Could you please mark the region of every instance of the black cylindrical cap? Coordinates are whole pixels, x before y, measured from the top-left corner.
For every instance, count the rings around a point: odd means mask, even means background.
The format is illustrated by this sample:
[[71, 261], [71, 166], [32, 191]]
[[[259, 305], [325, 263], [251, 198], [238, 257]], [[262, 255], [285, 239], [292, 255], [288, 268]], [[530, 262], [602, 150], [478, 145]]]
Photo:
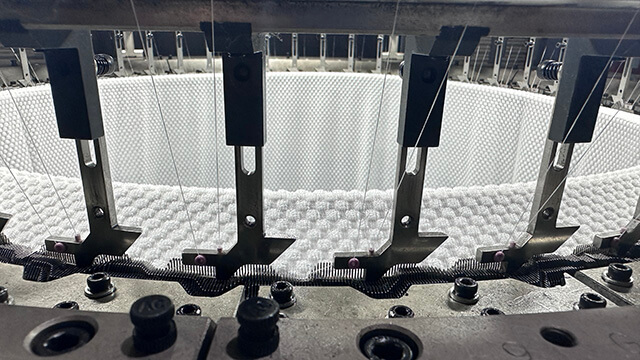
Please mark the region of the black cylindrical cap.
[[597, 294], [593, 293], [582, 293], [578, 305], [579, 309], [606, 308], [607, 303], [605, 299], [601, 296]]
[[241, 303], [238, 308], [236, 317], [241, 326], [246, 326], [255, 329], [270, 329], [275, 326], [279, 318], [279, 311], [280, 309], [278, 304], [275, 300], [259, 297], [253, 297]]
[[478, 286], [477, 282], [473, 279], [468, 277], [460, 277], [455, 279], [454, 284], [454, 292], [458, 297], [466, 299], [473, 299], [478, 291]]
[[293, 305], [294, 301], [294, 297], [293, 288], [292, 284], [286, 281], [276, 281], [271, 285], [270, 292], [272, 299], [279, 303], [281, 308], [285, 308]]
[[609, 265], [607, 272], [607, 276], [613, 280], [622, 282], [626, 282], [630, 281], [633, 272], [631, 268], [625, 264], [617, 263], [613, 263]]
[[133, 331], [133, 340], [134, 346], [137, 350], [147, 354], [156, 353], [164, 350], [170, 347], [174, 344], [177, 337], [177, 333], [175, 323], [173, 320], [175, 309], [174, 305], [168, 297], [161, 295], [151, 295], [139, 299], [131, 305], [130, 314], [131, 320], [135, 327]]
[[7, 302], [9, 298], [9, 294], [7, 288], [0, 286], [0, 303], [2, 303]]
[[111, 279], [109, 275], [105, 272], [98, 272], [91, 275], [87, 277], [87, 285], [91, 292], [95, 294], [101, 293], [107, 291], [111, 285]]

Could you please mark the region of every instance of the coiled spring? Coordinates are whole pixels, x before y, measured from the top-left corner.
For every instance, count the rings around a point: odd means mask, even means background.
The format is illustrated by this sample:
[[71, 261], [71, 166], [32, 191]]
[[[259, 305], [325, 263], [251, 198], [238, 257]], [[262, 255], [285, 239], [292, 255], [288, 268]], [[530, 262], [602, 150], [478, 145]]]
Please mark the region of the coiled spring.
[[537, 75], [540, 79], [547, 80], [559, 80], [559, 74], [561, 70], [562, 66], [562, 62], [551, 60], [544, 60], [538, 64], [536, 71]]
[[96, 75], [99, 76], [112, 75], [115, 71], [115, 63], [113, 57], [107, 54], [94, 54], [94, 59], [96, 71]]

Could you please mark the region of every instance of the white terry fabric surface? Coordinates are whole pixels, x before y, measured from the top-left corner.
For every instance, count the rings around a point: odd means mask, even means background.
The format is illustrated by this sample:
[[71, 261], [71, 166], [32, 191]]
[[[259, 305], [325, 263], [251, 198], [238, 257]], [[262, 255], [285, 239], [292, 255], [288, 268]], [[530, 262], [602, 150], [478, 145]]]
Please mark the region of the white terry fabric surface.
[[[292, 236], [298, 240], [273, 264], [277, 269], [292, 271], [304, 277], [319, 261], [330, 261], [335, 251], [363, 250], [381, 245], [387, 238], [390, 218], [382, 221], [391, 204], [396, 155], [396, 135], [401, 79], [389, 75], [381, 108], [380, 104], [383, 76], [366, 74], [313, 73], [267, 73], [267, 144], [265, 148], [265, 220], [267, 236]], [[212, 74], [156, 76], [160, 105], [159, 109], [148, 77], [103, 80], [99, 82], [119, 223], [143, 228], [143, 234], [127, 253], [132, 257], [150, 261], [159, 268], [194, 244], [170, 159], [160, 116], [162, 110], [176, 158], [199, 248], [231, 247], [235, 241], [235, 202], [232, 149], [225, 145], [221, 75], [217, 74], [217, 118], [214, 114]], [[529, 214], [524, 214], [515, 232], [514, 227], [522, 212], [528, 212], [553, 102], [553, 98], [514, 90], [448, 82], [440, 147], [429, 151], [420, 229], [424, 231], [443, 231], [451, 237], [425, 261], [434, 266], [448, 266], [460, 258], [472, 256], [478, 246], [505, 244], [523, 232]], [[48, 234], [72, 236], [72, 231], [19, 117], [20, 111], [49, 170], [78, 231], [87, 234], [86, 214], [73, 141], [59, 139], [48, 85], [12, 91], [17, 104], [17, 110], [6, 91], [0, 92], [0, 149], [47, 226], [42, 225], [6, 169], [0, 169], [0, 211], [15, 215], [4, 230], [12, 241], [37, 249]], [[637, 116], [602, 108], [593, 143], [576, 145], [571, 174], [560, 215], [560, 224], [581, 224], [581, 228], [559, 251], [568, 254], [577, 244], [589, 243], [594, 233], [622, 227], [630, 217], [640, 191], [640, 122]], [[214, 118], [218, 121], [221, 232], [217, 232], [217, 203]], [[380, 119], [371, 172], [370, 190], [365, 206], [361, 205], [378, 110]], [[358, 210], [364, 208], [361, 235], [357, 235]]]

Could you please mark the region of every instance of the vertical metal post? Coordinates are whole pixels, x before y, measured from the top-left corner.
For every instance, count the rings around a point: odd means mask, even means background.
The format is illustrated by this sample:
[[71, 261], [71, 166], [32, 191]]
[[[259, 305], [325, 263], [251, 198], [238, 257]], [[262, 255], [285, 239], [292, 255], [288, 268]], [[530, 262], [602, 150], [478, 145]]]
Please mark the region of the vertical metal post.
[[355, 58], [355, 34], [349, 34], [348, 43], [348, 52], [347, 67], [346, 71], [349, 72], [353, 72], [354, 70]]
[[19, 48], [19, 54], [20, 62], [23, 78], [23, 80], [19, 82], [24, 86], [28, 86], [33, 85], [33, 81], [31, 73], [29, 67], [29, 63], [25, 48]]
[[469, 56], [465, 56], [464, 58], [463, 67], [463, 71], [462, 75], [458, 75], [457, 77], [459, 81], [464, 82], [469, 82], [470, 80], [469, 76], [470, 66], [470, 61], [471, 57]]
[[383, 49], [384, 35], [380, 34], [377, 38], [376, 49], [376, 66], [374, 71], [372, 72], [377, 73], [381, 73], [382, 71], [382, 59]]
[[123, 34], [124, 40], [125, 57], [136, 57], [137, 55], [135, 52], [134, 32], [128, 31], [124, 31]]
[[147, 30], [145, 39], [146, 43], [146, 58], [148, 62], [148, 68], [147, 73], [148, 71], [151, 75], [155, 75], [156, 73], [154, 57], [154, 37], [152, 32]]
[[292, 71], [298, 71], [298, 34], [296, 33], [292, 33], [291, 36], [292, 36], [291, 45], [291, 67], [287, 70]]
[[180, 74], [185, 72], [184, 71], [184, 58], [183, 47], [184, 39], [183, 35], [181, 31], [176, 31], [175, 34], [176, 45], [177, 65], [176, 73]]
[[530, 89], [531, 86], [530, 81], [530, 77], [533, 59], [533, 57], [535, 52], [535, 48], [536, 38], [532, 36], [526, 44], [525, 43], [526, 51], [525, 60], [523, 72], [523, 80], [516, 83], [522, 89]]
[[271, 51], [270, 53], [270, 41], [271, 35], [269, 34], [265, 34], [264, 39], [264, 53], [265, 69], [266, 71], [270, 71], [270, 65], [269, 63]]
[[499, 77], [502, 55], [503, 57], [504, 43], [504, 37], [498, 37], [495, 43], [495, 54], [493, 64], [492, 78], [488, 81], [490, 85], [499, 86]]
[[117, 66], [117, 71], [114, 73], [118, 76], [125, 76], [125, 68], [124, 63], [123, 52], [125, 52], [125, 44], [124, 35], [122, 31], [116, 30], [114, 32], [114, 40], [116, 56]]
[[315, 69], [318, 71], [326, 71], [326, 62], [327, 40], [327, 36], [325, 33], [321, 33], [323, 34], [320, 34], [320, 64], [319, 68]]
[[635, 58], [627, 57], [625, 61], [618, 89], [616, 94], [612, 96], [614, 104], [622, 108], [627, 105], [625, 102], [627, 97], [626, 90], [633, 67], [635, 63]]

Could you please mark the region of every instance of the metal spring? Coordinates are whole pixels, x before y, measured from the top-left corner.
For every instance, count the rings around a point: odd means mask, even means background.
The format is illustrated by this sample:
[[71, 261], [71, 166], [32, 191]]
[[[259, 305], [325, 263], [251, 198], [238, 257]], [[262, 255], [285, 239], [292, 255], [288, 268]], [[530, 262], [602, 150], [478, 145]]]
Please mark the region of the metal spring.
[[115, 63], [113, 57], [107, 54], [97, 54], [93, 56], [96, 70], [96, 75], [99, 76], [112, 75], [115, 71]]
[[536, 70], [537, 75], [540, 79], [547, 80], [559, 80], [559, 74], [562, 68], [562, 62], [551, 60], [543, 60], [538, 66]]

